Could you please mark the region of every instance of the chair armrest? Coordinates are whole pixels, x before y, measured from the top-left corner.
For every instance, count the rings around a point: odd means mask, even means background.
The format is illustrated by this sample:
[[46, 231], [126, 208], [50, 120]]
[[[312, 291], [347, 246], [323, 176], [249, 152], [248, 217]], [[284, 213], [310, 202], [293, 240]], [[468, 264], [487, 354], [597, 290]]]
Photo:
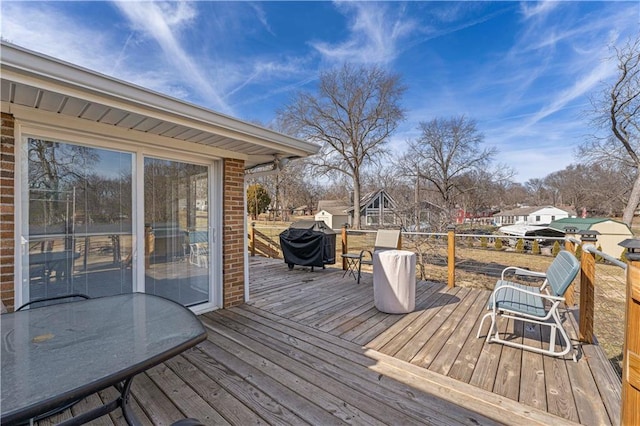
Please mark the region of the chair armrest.
[[508, 271], [514, 271], [515, 276], [516, 275], [527, 276], [543, 278], [546, 278], [546, 273], [543, 272], [531, 271], [523, 268], [510, 266], [502, 270], [501, 279], [505, 281], [505, 273]]
[[506, 292], [506, 289], [511, 289], [518, 292], [542, 298], [547, 300], [554, 301], [563, 301], [566, 299], [563, 297], [555, 296], [543, 293], [526, 290], [518, 287], [509, 285], [503, 285], [498, 288], [494, 290], [491, 296], [495, 307], [496, 294], [504, 289]]
[[372, 262], [373, 258], [373, 253], [369, 250], [365, 250], [367, 249], [360, 251], [360, 260], [362, 261], [363, 258], [365, 253], [368, 253], [371, 260]]

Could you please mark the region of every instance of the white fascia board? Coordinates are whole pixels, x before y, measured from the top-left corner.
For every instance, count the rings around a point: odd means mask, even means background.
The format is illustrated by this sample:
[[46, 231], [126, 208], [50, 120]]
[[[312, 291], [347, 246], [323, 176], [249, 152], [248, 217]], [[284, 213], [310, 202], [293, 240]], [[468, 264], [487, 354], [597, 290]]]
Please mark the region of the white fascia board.
[[210, 132], [254, 144], [287, 152], [294, 156], [307, 156], [319, 152], [319, 146], [212, 111], [126, 82], [102, 75], [93, 71], [11, 45], [2, 42], [2, 50], [0, 58], [3, 79], [26, 84], [39, 88], [90, 101], [116, 108]]

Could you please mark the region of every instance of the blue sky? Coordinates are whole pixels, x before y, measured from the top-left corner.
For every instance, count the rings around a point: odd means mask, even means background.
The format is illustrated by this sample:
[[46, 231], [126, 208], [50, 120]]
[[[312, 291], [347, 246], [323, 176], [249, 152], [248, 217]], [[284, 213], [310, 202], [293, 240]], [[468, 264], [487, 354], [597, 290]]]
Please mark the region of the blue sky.
[[408, 89], [402, 102], [408, 117], [389, 142], [394, 152], [403, 152], [407, 140], [418, 137], [417, 126], [420, 121], [463, 114], [476, 120], [486, 144], [498, 148], [497, 162], [511, 165], [517, 172], [516, 181], [539, 178], [577, 161], [575, 147], [594, 131], [585, 113], [589, 108], [589, 96], [600, 90], [601, 82], [613, 79], [616, 64], [605, 59], [611, 57], [610, 43], [621, 43], [640, 29], [640, 1], [489, 2], [485, 1], [449, 2], [248, 2], [141, 2], [1, 1], [1, 36], [9, 42], [242, 119], [269, 125], [277, 112], [297, 90], [315, 90], [319, 71], [345, 63], [376, 64], [401, 75]]

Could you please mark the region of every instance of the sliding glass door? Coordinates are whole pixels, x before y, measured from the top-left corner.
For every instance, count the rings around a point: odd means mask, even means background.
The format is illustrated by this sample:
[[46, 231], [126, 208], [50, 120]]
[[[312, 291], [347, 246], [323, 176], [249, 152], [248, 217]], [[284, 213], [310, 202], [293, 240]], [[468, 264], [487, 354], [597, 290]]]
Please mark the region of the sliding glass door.
[[134, 228], [132, 198], [133, 154], [27, 137], [24, 153], [26, 160], [26, 184], [22, 193], [24, 218], [22, 225], [22, 254], [23, 300], [26, 301], [76, 293], [81, 293], [94, 297], [131, 292], [133, 287], [132, 256]]
[[22, 146], [21, 200], [21, 270], [22, 283], [19, 300], [23, 303], [37, 299], [79, 293], [94, 297], [141, 291], [166, 297], [187, 306], [192, 306], [211, 302], [212, 264], [212, 239], [210, 221], [211, 166], [146, 156], [142, 150], [125, 151], [32, 137], [26, 137]]
[[182, 162], [146, 157], [144, 161], [145, 285], [146, 292], [169, 298], [187, 306], [208, 302], [210, 291], [209, 188], [208, 166], [199, 165]]

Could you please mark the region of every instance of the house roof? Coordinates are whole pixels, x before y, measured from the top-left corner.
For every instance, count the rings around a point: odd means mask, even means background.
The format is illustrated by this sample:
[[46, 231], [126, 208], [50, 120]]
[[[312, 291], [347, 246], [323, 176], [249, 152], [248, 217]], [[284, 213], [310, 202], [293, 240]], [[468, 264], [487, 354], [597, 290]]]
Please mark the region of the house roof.
[[[396, 203], [394, 199], [383, 189], [378, 189], [380, 190], [373, 191], [366, 194], [361, 198], [360, 209], [364, 208], [369, 204], [382, 193], [388, 198], [391, 204], [391, 208], [396, 208]], [[351, 212], [355, 209], [351, 205], [347, 210], [347, 212]]]
[[1, 42], [2, 54], [0, 58], [2, 111], [33, 120], [38, 116], [54, 116], [60, 120], [78, 118], [103, 125], [115, 137], [130, 138], [134, 135], [154, 143], [198, 151], [225, 158], [244, 159], [246, 168], [272, 162], [276, 159], [304, 157], [318, 152], [319, 146], [182, 101], [63, 61], [34, 52], [6, 42]]
[[[589, 218], [577, 218], [565, 218], [552, 221], [549, 227], [555, 229], [560, 230], [564, 232], [566, 227], [574, 227], [578, 229], [578, 231], [590, 230], [591, 227], [596, 224], [606, 222], [613, 222], [625, 225], [628, 229], [628, 226], [622, 222], [608, 218], [599, 218], [595, 217]], [[629, 230], [630, 234], [632, 232]]]
[[346, 211], [349, 207], [349, 203], [343, 200], [320, 200], [318, 203], [318, 211], [323, 210], [333, 215], [339, 215], [343, 216], [346, 215]]
[[508, 226], [499, 227], [498, 231], [508, 235], [521, 236], [519, 237], [530, 236], [564, 237], [564, 231], [559, 231], [550, 227], [546, 226], [524, 225], [508, 225]]
[[493, 216], [527, 216], [545, 208], [555, 208], [567, 212], [568, 214], [572, 214], [572, 212], [563, 208], [552, 206], [529, 206], [525, 207], [522, 207], [510, 210], [502, 211]]

